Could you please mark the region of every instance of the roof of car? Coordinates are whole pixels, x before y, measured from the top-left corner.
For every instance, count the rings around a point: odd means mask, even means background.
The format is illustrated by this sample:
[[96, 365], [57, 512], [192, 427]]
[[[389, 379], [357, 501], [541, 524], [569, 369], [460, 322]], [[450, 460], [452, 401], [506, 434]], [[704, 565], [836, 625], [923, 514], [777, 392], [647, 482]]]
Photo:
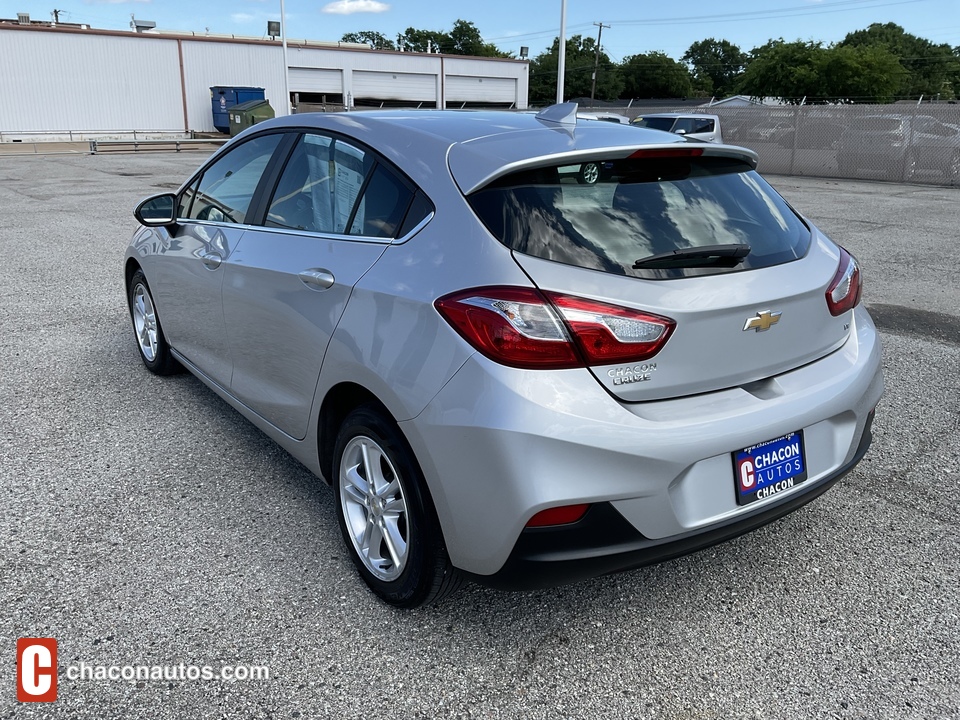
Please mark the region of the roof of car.
[[[421, 175], [436, 175], [436, 164], [446, 161], [455, 180], [464, 193], [469, 193], [497, 177], [520, 167], [565, 160], [573, 162], [590, 157], [597, 159], [624, 157], [640, 147], [686, 143], [683, 137], [641, 127], [589, 120], [569, 124], [547, 121], [531, 113], [498, 111], [402, 110], [375, 110], [344, 113], [312, 113], [287, 116], [257, 124], [254, 128], [283, 127], [310, 127], [344, 133], [372, 146], [395, 162], [415, 180]], [[751, 151], [738, 148], [734, 154], [757, 161]]]

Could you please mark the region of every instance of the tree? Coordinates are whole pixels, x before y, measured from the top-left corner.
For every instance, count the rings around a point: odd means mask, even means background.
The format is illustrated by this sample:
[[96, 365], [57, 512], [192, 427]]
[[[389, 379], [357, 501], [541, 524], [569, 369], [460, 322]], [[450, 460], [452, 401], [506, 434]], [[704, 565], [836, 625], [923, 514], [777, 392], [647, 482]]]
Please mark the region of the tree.
[[797, 103], [805, 97], [807, 102], [850, 102], [854, 101], [887, 102], [892, 100], [902, 80], [903, 70], [895, 56], [883, 47], [857, 48], [835, 46], [826, 48], [819, 42], [786, 42], [781, 39], [769, 42], [751, 52], [752, 57], [740, 81], [739, 90], [755, 97], [777, 97], [786, 102]]
[[458, 19], [454, 24], [449, 34], [450, 46], [441, 46], [442, 52], [460, 55], [466, 55], [484, 57], [513, 57], [510, 53], [501, 52], [493, 43], [484, 43], [479, 31], [473, 23]]
[[[595, 61], [596, 41], [592, 38], [575, 35], [566, 40], [564, 98], [590, 97]], [[554, 38], [551, 48], [535, 57], [530, 64], [530, 102], [536, 104], [547, 104], [555, 101], [558, 72], [559, 38]], [[623, 82], [619, 69], [601, 49], [599, 59], [595, 98], [610, 100], [620, 97], [623, 86]]]
[[960, 93], [960, 62], [954, 50], [947, 44], [936, 45], [929, 41], [906, 32], [902, 27], [894, 23], [879, 24], [875, 22], [866, 29], [849, 33], [838, 45], [848, 47], [865, 47], [878, 46], [883, 47], [898, 58], [905, 71], [898, 93], [902, 96], [914, 98], [924, 95], [931, 97], [941, 96], [951, 99]]
[[361, 32], [348, 33], [344, 34], [341, 39], [342, 42], [357, 43], [365, 43], [378, 50], [396, 50], [395, 44], [381, 33], [374, 31], [359, 31]]
[[494, 44], [484, 42], [477, 27], [471, 22], [457, 19], [450, 32], [417, 29], [411, 27], [398, 37], [398, 44], [407, 52], [439, 52], [447, 54], [489, 57], [511, 57], [510, 53], [501, 52]]
[[624, 89], [619, 97], [626, 98], [681, 98], [690, 96], [693, 90], [690, 73], [685, 66], [661, 52], [654, 51], [647, 54], [638, 54], [625, 58], [621, 65], [621, 72], [624, 82]]
[[732, 93], [739, 77], [742, 73], [750, 57], [729, 41], [709, 38], [692, 44], [681, 59], [690, 65], [697, 89], [718, 97], [723, 97]]
[[448, 33], [440, 31], [422, 30], [409, 27], [398, 38], [397, 45], [406, 52], [412, 52], [425, 53], [429, 50], [435, 52], [440, 48], [447, 47], [452, 47], [453, 43]]

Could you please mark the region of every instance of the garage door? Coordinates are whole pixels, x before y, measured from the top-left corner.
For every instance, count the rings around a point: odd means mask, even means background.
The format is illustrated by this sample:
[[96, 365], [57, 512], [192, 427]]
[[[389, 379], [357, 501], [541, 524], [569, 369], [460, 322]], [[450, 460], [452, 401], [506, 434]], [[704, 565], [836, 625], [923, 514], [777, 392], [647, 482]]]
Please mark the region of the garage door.
[[436, 76], [431, 74], [392, 73], [388, 72], [353, 71], [353, 94], [355, 98], [366, 98], [436, 102]]
[[455, 102], [471, 102], [512, 103], [516, 101], [516, 79], [468, 76], [456, 76], [452, 75], [446, 77], [445, 90], [445, 96], [448, 103]]
[[305, 68], [291, 67], [289, 71], [290, 92], [343, 94], [342, 80], [342, 71], [329, 69]]

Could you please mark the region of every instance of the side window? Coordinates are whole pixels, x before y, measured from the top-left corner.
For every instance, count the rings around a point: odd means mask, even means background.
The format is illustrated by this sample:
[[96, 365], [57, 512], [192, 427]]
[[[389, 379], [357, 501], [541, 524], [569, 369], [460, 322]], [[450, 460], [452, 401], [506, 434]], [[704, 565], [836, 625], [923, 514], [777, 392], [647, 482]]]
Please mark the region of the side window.
[[695, 119], [693, 122], [693, 128], [690, 132], [697, 133], [705, 133], [714, 131], [714, 119]]
[[283, 171], [268, 208], [265, 226], [319, 232], [332, 232], [334, 227], [333, 216], [333, 191], [332, 166], [333, 144], [332, 138], [309, 134], [300, 138]]
[[323, 233], [345, 233], [365, 179], [373, 164], [373, 160], [368, 153], [339, 139], [311, 133], [300, 138], [283, 171], [269, 206], [265, 224], [269, 226]]
[[282, 134], [271, 134], [248, 141], [228, 152], [204, 172], [189, 210], [189, 218], [217, 222], [244, 223], [254, 194], [269, 160], [282, 138]]
[[392, 238], [397, 236], [397, 230], [407, 211], [413, 197], [413, 193], [404, 182], [383, 165], [378, 165], [365, 189], [348, 234], [382, 238]]
[[402, 226], [397, 234], [398, 237], [404, 237], [409, 233], [435, 209], [422, 191], [418, 191], [404, 219]]

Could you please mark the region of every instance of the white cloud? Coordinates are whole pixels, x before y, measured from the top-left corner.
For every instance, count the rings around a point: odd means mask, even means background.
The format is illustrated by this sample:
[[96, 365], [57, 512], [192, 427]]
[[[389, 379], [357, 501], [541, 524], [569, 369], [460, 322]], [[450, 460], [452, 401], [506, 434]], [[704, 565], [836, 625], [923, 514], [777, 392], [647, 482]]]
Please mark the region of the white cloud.
[[388, 11], [391, 5], [374, 0], [337, 0], [328, 4], [322, 8], [322, 13], [348, 15], [358, 13], [380, 13]]
[[232, 22], [239, 24], [244, 24], [253, 22], [257, 20], [257, 16], [247, 13], [235, 13], [230, 15]]

